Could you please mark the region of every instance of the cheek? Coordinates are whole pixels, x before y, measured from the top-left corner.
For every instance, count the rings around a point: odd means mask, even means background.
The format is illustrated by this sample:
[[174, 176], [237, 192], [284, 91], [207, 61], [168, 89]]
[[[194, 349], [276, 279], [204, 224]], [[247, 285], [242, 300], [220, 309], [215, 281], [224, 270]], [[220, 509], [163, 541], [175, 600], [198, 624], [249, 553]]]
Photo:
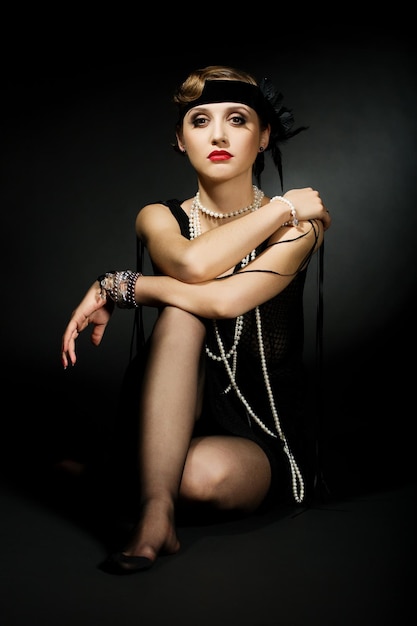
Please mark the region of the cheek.
[[232, 138], [235, 143], [242, 149], [246, 151], [257, 151], [261, 143], [261, 137], [260, 133], [247, 131], [249, 132], [242, 132], [234, 134]]
[[245, 156], [248, 161], [253, 161], [256, 157], [258, 153], [261, 142], [259, 135], [252, 135], [252, 134], [248, 136], [242, 136], [237, 139], [233, 147], [241, 154]]
[[185, 132], [183, 135], [183, 141], [187, 148], [191, 150], [198, 150], [207, 145], [209, 141], [209, 134], [201, 130], [198, 132]]
[[196, 164], [205, 160], [210, 150], [211, 143], [208, 134], [202, 133], [190, 133], [187, 137], [185, 134], [183, 139], [186, 149], [187, 155], [192, 164]]

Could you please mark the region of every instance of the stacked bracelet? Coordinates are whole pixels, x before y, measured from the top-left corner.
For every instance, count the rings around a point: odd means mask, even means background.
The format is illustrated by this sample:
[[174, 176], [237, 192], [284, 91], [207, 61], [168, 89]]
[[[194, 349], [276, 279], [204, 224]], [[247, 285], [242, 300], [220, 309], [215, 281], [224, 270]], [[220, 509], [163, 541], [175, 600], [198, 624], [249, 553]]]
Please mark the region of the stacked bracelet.
[[137, 280], [142, 274], [138, 272], [134, 272], [130, 270], [126, 270], [122, 271], [111, 271], [99, 276], [97, 279], [100, 284], [100, 296], [104, 298], [108, 297], [115, 302], [116, 306], [120, 308], [136, 308], [138, 305], [135, 300], [135, 285]]
[[278, 200], [285, 203], [286, 204], [290, 207], [290, 211], [292, 218], [292, 219], [283, 223], [282, 226], [298, 226], [299, 222], [296, 211], [295, 207], [291, 201], [286, 198], [282, 196], [275, 196], [271, 198], [270, 202], [273, 202], [274, 200]]

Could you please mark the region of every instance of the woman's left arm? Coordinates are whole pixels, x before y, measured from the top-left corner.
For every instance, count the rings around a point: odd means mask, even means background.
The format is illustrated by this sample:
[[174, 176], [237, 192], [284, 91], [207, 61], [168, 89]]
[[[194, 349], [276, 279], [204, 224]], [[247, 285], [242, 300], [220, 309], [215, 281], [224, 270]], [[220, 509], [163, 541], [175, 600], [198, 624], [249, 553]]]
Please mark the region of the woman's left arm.
[[298, 226], [279, 229], [270, 239], [267, 248], [256, 258], [238, 272], [230, 275], [196, 284], [187, 284], [167, 276], [143, 276], [136, 281], [134, 294], [136, 303], [148, 306], [172, 305], [202, 317], [215, 319], [236, 317], [271, 299], [287, 287], [297, 273], [308, 263], [309, 259], [323, 242], [323, 224], [319, 221], [301, 222]]

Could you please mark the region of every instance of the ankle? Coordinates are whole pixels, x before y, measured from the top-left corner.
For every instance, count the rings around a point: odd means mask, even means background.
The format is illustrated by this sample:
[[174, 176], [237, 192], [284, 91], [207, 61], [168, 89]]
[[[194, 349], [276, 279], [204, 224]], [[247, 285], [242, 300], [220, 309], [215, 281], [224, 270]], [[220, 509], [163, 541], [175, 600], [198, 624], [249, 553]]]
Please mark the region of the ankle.
[[165, 495], [162, 497], [158, 496], [154, 496], [146, 498], [142, 498], [139, 505], [139, 509], [141, 517], [149, 515], [165, 516], [169, 518], [173, 518], [175, 509], [175, 503], [172, 498], [168, 497]]

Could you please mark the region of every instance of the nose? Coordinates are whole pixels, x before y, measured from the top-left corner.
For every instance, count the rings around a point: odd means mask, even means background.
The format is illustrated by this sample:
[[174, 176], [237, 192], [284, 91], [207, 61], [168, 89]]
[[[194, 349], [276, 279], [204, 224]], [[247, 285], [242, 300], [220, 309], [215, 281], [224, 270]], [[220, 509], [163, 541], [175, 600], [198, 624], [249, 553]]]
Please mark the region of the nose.
[[212, 145], [216, 145], [229, 142], [228, 141], [227, 134], [225, 128], [224, 129], [224, 124], [219, 121], [214, 124], [213, 129], [212, 139], [211, 141]]
[[217, 136], [213, 136], [211, 143], [214, 145], [218, 145], [223, 143], [227, 143], [228, 141], [227, 137], [225, 135], [219, 136], [215, 135]]

